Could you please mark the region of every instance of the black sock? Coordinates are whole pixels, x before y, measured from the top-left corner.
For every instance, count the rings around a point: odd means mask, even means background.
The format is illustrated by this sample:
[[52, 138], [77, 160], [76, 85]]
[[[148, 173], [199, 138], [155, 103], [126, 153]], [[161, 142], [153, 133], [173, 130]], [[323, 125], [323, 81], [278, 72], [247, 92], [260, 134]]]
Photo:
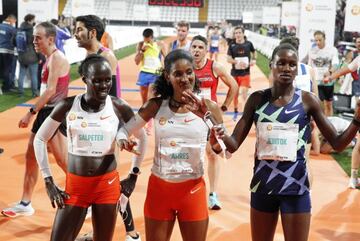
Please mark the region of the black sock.
[[135, 230], [135, 228], [132, 214], [130, 206], [130, 202], [128, 202], [126, 208], [125, 212], [123, 213], [121, 213], [120, 209], [119, 211], [122, 217], [124, 224], [126, 232], [130, 232]]
[[236, 108], [234, 108], [234, 112], [237, 113], [238, 113], [238, 109]]
[[28, 206], [31, 202], [31, 201], [26, 202], [22, 200], [21, 200], [20, 204], [24, 206]]

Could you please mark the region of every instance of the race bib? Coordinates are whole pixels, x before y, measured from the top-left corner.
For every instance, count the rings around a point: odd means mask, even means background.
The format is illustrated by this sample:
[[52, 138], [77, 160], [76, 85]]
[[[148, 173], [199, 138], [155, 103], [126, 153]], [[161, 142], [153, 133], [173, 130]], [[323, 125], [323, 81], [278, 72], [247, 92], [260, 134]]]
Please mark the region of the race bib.
[[200, 93], [198, 93], [198, 95], [200, 98], [209, 99], [211, 100], [211, 88], [200, 88]]
[[158, 69], [161, 65], [160, 59], [156, 57], [155, 57], [148, 56], [144, 58], [144, 68], [149, 69], [155, 70]]
[[167, 175], [199, 173], [201, 166], [201, 161], [200, 163], [202, 153], [201, 140], [195, 139], [173, 138], [165, 138], [160, 140], [160, 143], [158, 151], [160, 155], [160, 173]]
[[235, 65], [235, 69], [244, 69], [248, 68], [249, 64], [249, 58], [247, 57], [236, 57], [235, 60], [237, 63]]
[[211, 47], [218, 47], [219, 45], [219, 40], [212, 40], [211, 43]]
[[258, 122], [257, 125], [257, 158], [260, 160], [294, 161], [296, 161], [297, 153], [297, 148], [299, 125], [297, 124], [276, 123], [264, 122]]

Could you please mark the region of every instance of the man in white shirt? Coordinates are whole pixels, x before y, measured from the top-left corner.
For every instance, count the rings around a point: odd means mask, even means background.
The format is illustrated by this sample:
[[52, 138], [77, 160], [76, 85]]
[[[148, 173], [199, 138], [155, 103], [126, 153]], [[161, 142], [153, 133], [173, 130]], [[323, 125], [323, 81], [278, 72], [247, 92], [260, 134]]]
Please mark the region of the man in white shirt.
[[326, 116], [333, 116], [333, 109], [332, 105], [334, 89], [334, 81], [329, 81], [323, 77], [329, 74], [327, 73], [332, 73], [333, 71], [339, 63], [338, 52], [336, 48], [332, 46], [325, 46], [325, 33], [321, 31], [315, 31], [314, 36], [316, 46], [311, 49], [308, 54], [308, 64], [314, 69], [315, 73], [315, 79], [318, 83], [319, 97], [322, 102], [323, 100], [324, 107], [324, 111]]

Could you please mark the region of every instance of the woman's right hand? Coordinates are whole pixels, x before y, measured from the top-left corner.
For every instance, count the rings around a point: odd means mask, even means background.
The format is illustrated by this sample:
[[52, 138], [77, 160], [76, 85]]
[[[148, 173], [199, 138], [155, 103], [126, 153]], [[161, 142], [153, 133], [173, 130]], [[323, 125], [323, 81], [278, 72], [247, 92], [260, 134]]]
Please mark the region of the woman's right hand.
[[53, 208], [56, 208], [56, 206], [61, 209], [66, 207], [65, 206], [64, 199], [68, 199], [70, 198], [69, 194], [68, 194], [55, 185], [55, 184], [52, 177], [50, 176], [51, 177], [47, 177], [44, 179], [47, 192], [48, 195], [50, 199]]

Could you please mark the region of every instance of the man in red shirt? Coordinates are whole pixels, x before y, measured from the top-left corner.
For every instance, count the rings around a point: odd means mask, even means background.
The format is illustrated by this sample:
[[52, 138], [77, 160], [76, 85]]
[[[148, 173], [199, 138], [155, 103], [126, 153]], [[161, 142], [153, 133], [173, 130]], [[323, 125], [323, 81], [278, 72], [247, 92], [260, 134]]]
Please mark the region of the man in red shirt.
[[[190, 51], [194, 59], [195, 73], [200, 82], [200, 96], [207, 99], [210, 99], [217, 102], [217, 98], [216, 93], [219, 81], [219, 79], [223, 81], [225, 85], [229, 87], [225, 100], [221, 106], [222, 111], [226, 112], [231, 102], [238, 90], [238, 88], [235, 80], [220, 63], [206, 58], [207, 50], [207, 40], [202, 36], [198, 35], [193, 38], [190, 47]], [[208, 172], [210, 185], [209, 208], [213, 210], [217, 210], [221, 209], [221, 205], [217, 197], [216, 190], [217, 192], [218, 181], [220, 170], [220, 163], [216, 154], [212, 150], [208, 143], [206, 150], [208, 161]]]

